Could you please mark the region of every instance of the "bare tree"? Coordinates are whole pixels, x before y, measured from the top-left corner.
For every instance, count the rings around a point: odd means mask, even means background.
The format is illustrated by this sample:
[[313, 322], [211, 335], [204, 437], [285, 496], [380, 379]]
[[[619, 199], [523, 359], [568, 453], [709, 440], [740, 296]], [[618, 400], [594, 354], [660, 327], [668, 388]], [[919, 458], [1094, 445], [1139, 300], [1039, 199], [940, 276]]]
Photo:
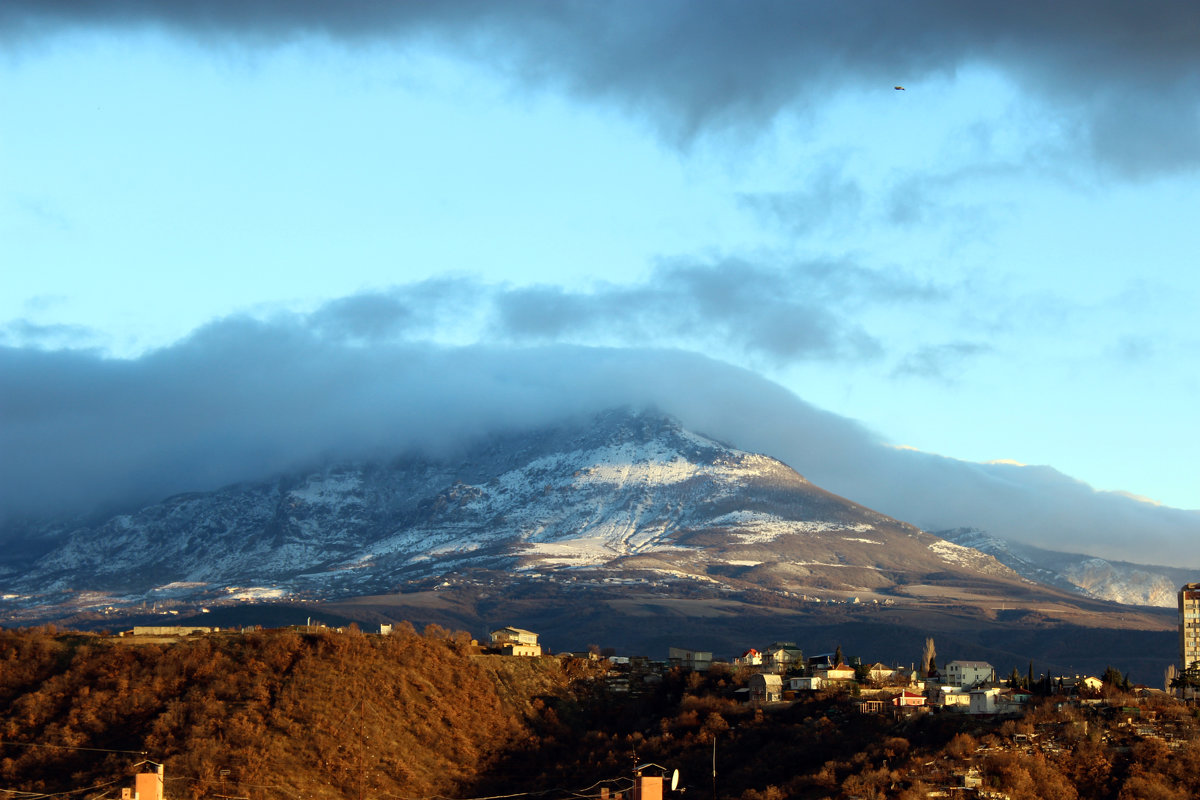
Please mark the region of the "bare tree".
[[937, 672], [936, 663], [936, 650], [933, 638], [929, 636], [925, 642], [920, 663], [920, 673], [922, 677], [927, 677], [932, 673]]
[[1176, 665], [1172, 664], [1165, 669], [1164, 678], [1164, 684], [1166, 692], [1171, 692], [1173, 683], [1175, 682], [1177, 675]]

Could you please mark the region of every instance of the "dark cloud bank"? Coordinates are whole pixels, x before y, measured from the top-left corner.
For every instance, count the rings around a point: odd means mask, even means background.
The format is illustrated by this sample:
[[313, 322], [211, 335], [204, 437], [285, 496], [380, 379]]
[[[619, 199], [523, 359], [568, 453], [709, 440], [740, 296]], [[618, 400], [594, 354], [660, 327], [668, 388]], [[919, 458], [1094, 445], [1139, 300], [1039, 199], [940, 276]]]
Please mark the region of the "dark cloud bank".
[[330, 334], [345, 307], [332, 304], [312, 315], [267, 323], [234, 317], [208, 326], [181, 343], [134, 360], [116, 360], [85, 352], [0, 349], [0, 506], [7, 516], [75, 512], [115, 502], [153, 501], [184, 490], [205, 490], [328, 458], [381, 456], [415, 448], [436, 456], [449, 453], [473, 438], [495, 430], [516, 430], [618, 406], [652, 406], [671, 414], [695, 430], [780, 458], [825, 488], [930, 530], [968, 524], [1036, 544], [1135, 560], [1179, 564], [1200, 531], [1200, 513], [1153, 506], [1111, 493], [1099, 493], [1050, 469], [976, 464], [887, 447], [876, 435], [847, 419], [816, 409], [780, 387], [748, 371], [693, 354], [670, 350], [594, 348], [563, 346], [449, 348], [409, 343], [363, 345], [352, 336]]
[[922, 81], [977, 64], [991, 65], [1009, 74], [1068, 131], [1074, 131], [1079, 149], [1128, 174], [1143, 174], [1200, 164], [1200, 5], [1184, 2], [1129, 3], [1124, 0], [1063, 0], [1056, 2], [963, 3], [958, 0], [879, 1], [858, 3], [799, 2], [623, 1], [602, 3], [557, 1], [492, 3], [481, 0], [430, 3], [322, 2], [315, 0], [245, 0], [238, 2], [130, 0], [86, 4], [69, 0], [8, 0], [0, 6], [0, 35], [14, 45], [31, 45], [63, 30], [158, 28], [203, 42], [267, 47], [313, 36], [349, 44], [440, 46], [503, 73], [525, 85], [565, 90], [581, 98], [610, 102], [650, 120], [667, 138], [682, 141], [707, 131], [737, 129], [753, 132], [784, 109], [804, 112], [843, 86], [889, 88], [899, 82], [919, 92]]
[[[579, 291], [551, 285], [517, 286], [484, 283], [470, 278], [441, 278], [330, 301], [310, 317], [306, 324], [322, 335], [365, 344], [435, 334], [460, 320], [477, 320], [487, 340], [523, 345], [563, 342], [670, 347], [680, 346], [737, 355], [759, 364], [785, 365], [803, 361], [877, 362], [887, 355], [881, 337], [859, 321], [861, 310], [898, 307], [926, 314], [955, 314], [965, 290], [961, 285], [923, 280], [898, 269], [877, 270], [838, 260], [793, 260], [765, 257], [755, 264], [743, 258], [725, 257], [703, 260], [665, 259], [643, 281], [625, 284], [600, 283]], [[925, 365], [937, 374], [986, 349], [981, 345], [939, 342], [921, 344]], [[21, 330], [13, 330], [9, 338], [22, 342]], [[980, 330], [968, 330], [964, 336], [979, 336]]]

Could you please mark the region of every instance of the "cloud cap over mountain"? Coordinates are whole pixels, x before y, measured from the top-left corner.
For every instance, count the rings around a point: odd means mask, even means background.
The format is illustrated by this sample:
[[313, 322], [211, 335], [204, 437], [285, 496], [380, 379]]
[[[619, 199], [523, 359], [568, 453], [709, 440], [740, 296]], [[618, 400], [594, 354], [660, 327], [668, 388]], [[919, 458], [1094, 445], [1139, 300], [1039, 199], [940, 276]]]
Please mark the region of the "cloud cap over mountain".
[[1049, 468], [970, 463], [891, 447], [857, 423], [816, 409], [783, 388], [746, 370], [693, 354], [670, 350], [599, 348], [558, 345], [531, 347], [451, 347], [414, 343], [361, 345], [350, 338], [328, 335], [334, 310], [266, 322], [240, 317], [213, 323], [177, 344], [128, 361], [83, 352], [0, 349], [0, 372], [6, 376], [0, 407], [0, 505], [10, 517], [53, 515], [155, 501], [173, 492], [204, 490], [334, 458], [381, 458], [415, 450], [434, 456], [451, 456], [468, 441], [491, 432], [518, 431], [619, 406], [652, 407], [674, 416], [687, 427], [746, 449], [780, 458], [821, 487], [928, 530], [969, 525], [1044, 547], [1071, 549], [1131, 560], [1185, 563], [1180, 554], [1200, 531], [1200, 513], [1158, 506], [1113, 493], [1100, 493]]

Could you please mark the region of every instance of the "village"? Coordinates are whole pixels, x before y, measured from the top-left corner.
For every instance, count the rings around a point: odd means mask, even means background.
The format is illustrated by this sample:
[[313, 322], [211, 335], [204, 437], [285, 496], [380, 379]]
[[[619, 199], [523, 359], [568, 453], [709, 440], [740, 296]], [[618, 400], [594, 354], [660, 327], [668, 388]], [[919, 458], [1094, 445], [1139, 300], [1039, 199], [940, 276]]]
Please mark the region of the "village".
[[[715, 660], [712, 652], [669, 647], [666, 661], [654, 661], [646, 657], [627, 657], [590, 651], [563, 654], [595, 660], [603, 658], [608, 663], [607, 682], [611, 691], [636, 693], [659, 682], [664, 671], [676, 668], [703, 673], [719, 670], [744, 679], [746, 685], [733, 690], [736, 698], [753, 705], [791, 702], [803, 693], [840, 692], [853, 696], [861, 713], [880, 713], [892, 709], [909, 713], [939, 709], [975, 715], [1020, 715], [1036, 695], [1054, 695], [1063, 702], [1087, 705], [1100, 703], [1107, 683], [1138, 696], [1167, 692], [1142, 685], [1132, 686], [1116, 669], [1101, 677], [1086, 675], [1032, 676], [1032, 665], [1024, 676], [1015, 671], [999, 680], [994, 665], [979, 660], [952, 660], [939, 670], [932, 654], [926, 656], [925, 669], [865, 662], [857, 656], [844, 657], [840, 649], [808, 657], [794, 642], [775, 642], [760, 650], [751, 648], [730, 661]], [[490, 632], [490, 650], [507, 655], [541, 656], [538, 634], [512, 626]]]
[[[1191, 752], [1197, 733], [1197, 715], [1178, 689], [1131, 684], [1119, 670], [1110, 667], [1103, 675], [1034, 675], [1031, 662], [1023, 675], [1016, 668], [1000, 679], [995, 666], [983, 660], [953, 659], [938, 667], [931, 638], [925, 642], [924, 667], [866, 663], [857, 656], [844, 656], [840, 649], [807, 657], [795, 642], [774, 642], [761, 649], [750, 648], [730, 660], [714, 659], [713, 652], [671, 647], [665, 660], [619, 656], [602, 649], [559, 655], [602, 662], [606, 691], [632, 697], [653, 692], [672, 674], [690, 675], [688, 686], [724, 686], [724, 696], [733, 699], [749, 716], [728, 715], [731, 728], [771, 724], [794, 718], [794, 708], [812, 725], [831, 723], [830, 730], [861, 730], [852, 720], [879, 719], [876, 739], [862, 742], [863, 751], [879, 751], [885, 757], [875, 775], [864, 769], [862, 786], [840, 785], [844, 797], [974, 797], [1007, 800], [1023, 795], [998, 789], [1021, 784], [1021, 770], [1034, 775], [1036, 796], [1055, 796], [1068, 780], [1048, 765], [1071, 763], [1075, 752], [1107, 753], [1112, 763], [1123, 759], [1160, 765]], [[887, 757], [902, 763], [910, 745], [906, 737], [931, 727], [956, 731], [935, 758], [910, 760], [907, 770], [887, 770]], [[535, 656], [542, 652], [535, 632], [508, 626], [491, 632], [487, 649], [497, 654]], [[719, 725], [709, 731], [715, 749]], [[911, 787], [908, 795], [898, 793], [901, 785]]]
[[[656, 661], [647, 656], [618, 656], [615, 652], [595, 646], [588, 650], [552, 654], [558, 658], [578, 658], [604, 663], [605, 686], [609, 692], [638, 695], [656, 686], [668, 670], [677, 669], [699, 673], [729, 673], [732, 684], [745, 683], [732, 691], [735, 699], [754, 706], [791, 702], [806, 693], [837, 692], [850, 695], [861, 713], [949, 711], [975, 715], [1021, 715], [1035, 696], [1054, 696], [1062, 702], [1080, 705], [1099, 705], [1107, 685], [1138, 697], [1167, 694], [1167, 690], [1132, 684], [1114, 668], [1102, 677], [1087, 675], [1033, 676], [1032, 663], [1024, 676], [1015, 670], [1001, 679], [992, 663], [976, 660], [952, 660], [939, 669], [929, 638], [922, 665], [903, 666], [864, 662], [859, 656], [844, 656], [840, 649], [807, 657], [794, 641], [774, 642], [760, 650], [752, 647], [731, 660], [715, 659], [712, 652], [669, 646], [666, 659]], [[470, 640], [477, 653], [519, 657], [552, 656], [541, 646], [537, 632], [507, 625], [490, 632], [486, 643]], [[121, 635], [136, 637], [169, 637], [218, 633], [218, 628], [177, 626], [136, 627]], [[377, 634], [391, 635], [395, 625], [382, 623]]]
[[873, 662], [866, 665], [858, 656], [843, 657], [840, 649], [808, 657], [792, 642], [775, 642], [761, 651], [750, 648], [728, 665], [711, 661], [711, 654], [671, 648], [668, 662], [696, 669], [727, 668], [749, 673], [746, 687], [738, 690], [749, 704], [787, 702], [803, 692], [838, 691], [853, 695], [862, 713], [880, 712], [889, 709], [919, 710], [942, 709], [972, 714], [1021, 714], [1037, 692], [1083, 701], [1099, 699], [1105, 682], [1100, 678], [1086, 675], [1054, 676], [1011, 675], [1000, 680], [992, 663], [974, 660], [951, 660], [940, 670], [931, 656], [924, 669]]

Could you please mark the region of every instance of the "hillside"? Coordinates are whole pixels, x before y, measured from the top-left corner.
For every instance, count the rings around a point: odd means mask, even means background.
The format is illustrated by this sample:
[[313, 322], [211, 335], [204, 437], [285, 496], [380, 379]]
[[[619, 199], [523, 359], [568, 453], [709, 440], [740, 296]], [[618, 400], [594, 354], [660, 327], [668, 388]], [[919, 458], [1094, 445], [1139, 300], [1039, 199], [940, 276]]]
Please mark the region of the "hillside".
[[1083, 554], [1058, 552], [1002, 539], [978, 530], [968, 528], [933, 532], [939, 536], [957, 544], [977, 550], [993, 557], [1026, 578], [1087, 596], [1130, 605], [1176, 608], [1178, 587], [1195, 579], [1196, 571], [1192, 569], [1114, 561]]
[[0, 633], [0, 723], [4, 742], [0, 786], [47, 794], [106, 784], [131, 773], [132, 764], [144, 760], [165, 764], [168, 798], [210, 797], [217, 787], [279, 797], [340, 798], [364, 788], [374, 794], [410, 797], [461, 792], [529, 736], [528, 720], [538, 699], [567, 696], [573, 676], [560, 660], [473, 656], [468, 637], [434, 628], [422, 636], [400, 625], [391, 637], [367, 636], [353, 632], [277, 630], [260, 633], [194, 636], [182, 640], [59, 635], [45, 631]]

